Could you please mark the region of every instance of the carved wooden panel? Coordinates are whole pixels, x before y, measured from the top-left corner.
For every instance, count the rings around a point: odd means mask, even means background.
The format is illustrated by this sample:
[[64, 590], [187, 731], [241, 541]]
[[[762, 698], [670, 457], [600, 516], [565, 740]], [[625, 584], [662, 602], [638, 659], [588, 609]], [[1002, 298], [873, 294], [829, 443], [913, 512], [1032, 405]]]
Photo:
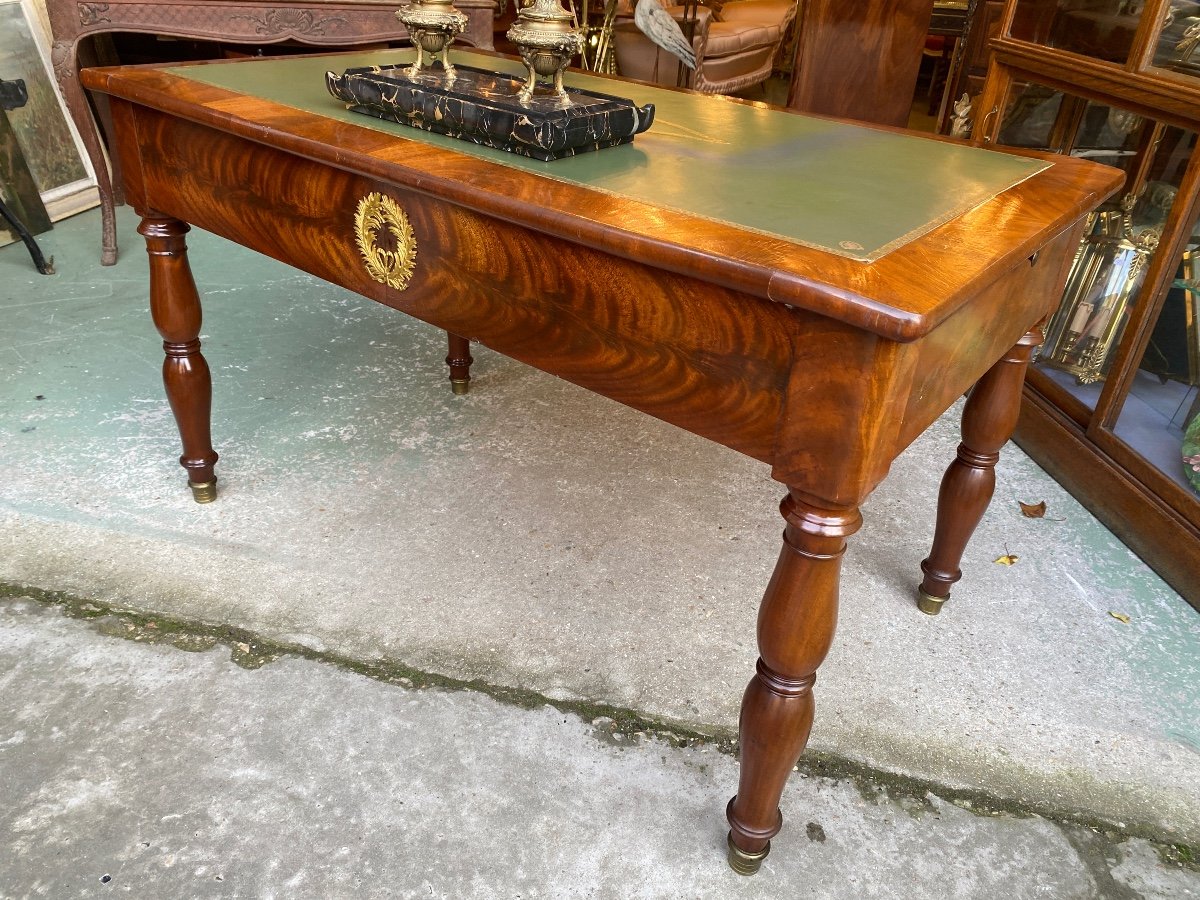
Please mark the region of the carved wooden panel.
[[[290, 39], [310, 44], [344, 46], [372, 41], [407, 39], [407, 30], [397, 19], [393, 6], [376, 3], [297, 3], [274, 5], [252, 2], [241, 4], [199, 2], [189, 3], [146, 2], [92, 2], [78, 2], [78, 33], [130, 31], [240, 43], [272, 43]], [[468, 17], [468, 29], [459, 39], [485, 49], [492, 47], [492, 7], [490, 0], [472, 3], [468, 0], [458, 4]]]

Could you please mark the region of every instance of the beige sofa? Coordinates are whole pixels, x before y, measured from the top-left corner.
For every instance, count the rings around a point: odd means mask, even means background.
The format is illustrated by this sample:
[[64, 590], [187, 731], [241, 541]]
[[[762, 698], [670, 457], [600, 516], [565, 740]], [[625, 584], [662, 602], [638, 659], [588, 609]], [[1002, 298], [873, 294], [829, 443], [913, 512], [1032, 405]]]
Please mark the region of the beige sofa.
[[[701, 5], [696, 15], [692, 42], [697, 62], [695, 73], [681, 67], [677, 58], [654, 45], [633, 23], [631, 6], [626, 14], [619, 13], [614, 26], [614, 46], [619, 74], [624, 76], [671, 86], [686, 86], [705, 93], [735, 93], [762, 83], [771, 75], [786, 30], [796, 15], [796, 0], [730, 0], [717, 11]], [[685, 27], [685, 6], [668, 6], [667, 10]]]

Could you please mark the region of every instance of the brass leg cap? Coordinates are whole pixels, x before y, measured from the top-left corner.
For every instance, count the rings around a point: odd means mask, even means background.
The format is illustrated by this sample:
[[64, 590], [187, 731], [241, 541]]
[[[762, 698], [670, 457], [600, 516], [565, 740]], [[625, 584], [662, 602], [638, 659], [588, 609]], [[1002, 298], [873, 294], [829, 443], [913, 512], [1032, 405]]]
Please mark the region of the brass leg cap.
[[192, 491], [194, 501], [201, 504], [208, 503], [215, 501], [217, 497], [216, 478], [211, 481], [202, 483], [198, 483], [190, 481], [188, 483]]
[[739, 848], [734, 842], [731, 830], [727, 836], [728, 854], [728, 861], [731, 868], [739, 875], [750, 876], [758, 872], [762, 862], [770, 852], [770, 845], [769, 841], [760, 851], [753, 853], [748, 853]]
[[469, 379], [451, 379], [452, 390], [454, 395], [466, 395], [469, 391]]
[[932, 616], [939, 614], [943, 605], [949, 598], [942, 598], [931, 595], [918, 589], [918, 594], [917, 605], [920, 611]]

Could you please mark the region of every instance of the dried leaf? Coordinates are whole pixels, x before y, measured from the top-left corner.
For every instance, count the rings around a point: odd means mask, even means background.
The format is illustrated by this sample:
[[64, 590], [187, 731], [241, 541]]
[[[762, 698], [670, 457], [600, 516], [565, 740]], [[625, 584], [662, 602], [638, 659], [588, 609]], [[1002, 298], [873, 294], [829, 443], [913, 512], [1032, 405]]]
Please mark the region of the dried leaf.
[[1113, 611], [1109, 611], [1110, 616], [1125, 624], [1130, 624], [1130, 617], [1124, 613]]
[[1018, 501], [1022, 512], [1025, 517], [1034, 518], [1042, 518], [1045, 516], [1047, 507], [1045, 501], [1041, 501], [1035, 504], [1029, 504], [1022, 501]]
[[1018, 561], [1019, 557], [1015, 554], [1007, 553], [999, 557], [994, 561], [995, 563], [1007, 566], [1012, 566]]

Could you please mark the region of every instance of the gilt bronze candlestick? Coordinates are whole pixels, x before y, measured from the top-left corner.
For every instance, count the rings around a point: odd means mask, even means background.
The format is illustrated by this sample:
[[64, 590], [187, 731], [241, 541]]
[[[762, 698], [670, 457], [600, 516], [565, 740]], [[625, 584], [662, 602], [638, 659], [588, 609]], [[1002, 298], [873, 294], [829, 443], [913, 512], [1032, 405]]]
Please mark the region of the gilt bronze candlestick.
[[570, 102], [562, 81], [563, 71], [573, 57], [581, 51], [584, 39], [574, 26], [572, 14], [562, 7], [559, 0], [535, 0], [534, 4], [520, 11], [517, 21], [507, 32], [507, 36], [517, 47], [528, 71], [527, 81], [519, 93], [520, 102], [527, 105], [532, 99], [540, 79], [552, 81], [553, 95], [564, 105]]
[[454, 8], [452, 0], [414, 0], [410, 4], [400, 8], [395, 15], [404, 24], [417, 51], [416, 59], [407, 71], [409, 77], [416, 78], [426, 66], [432, 66], [440, 53], [447, 81], [453, 81], [455, 76], [453, 65], [449, 61], [449, 49], [456, 36], [464, 31], [468, 22], [468, 17]]
[[[464, 64], [454, 69], [447, 60], [447, 50], [466, 18], [454, 11], [451, 0], [415, 0], [396, 14], [410, 32], [417, 48], [416, 61], [361, 67], [326, 73], [326, 88], [350, 110], [474, 144], [547, 161], [626, 144], [650, 127], [654, 118], [654, 104], [636, 105], [632, 100], [581, 87], [563, 88], [563, 68], [581, 51], [584, 41], [575, 24], [573, 15], [560, 5], [561, 0], [536, 0], [530, 8], [522, 10], [508, 34], [521, 51], [528, 77]], [[446, 72], [428, 68], [440, 52]]]

